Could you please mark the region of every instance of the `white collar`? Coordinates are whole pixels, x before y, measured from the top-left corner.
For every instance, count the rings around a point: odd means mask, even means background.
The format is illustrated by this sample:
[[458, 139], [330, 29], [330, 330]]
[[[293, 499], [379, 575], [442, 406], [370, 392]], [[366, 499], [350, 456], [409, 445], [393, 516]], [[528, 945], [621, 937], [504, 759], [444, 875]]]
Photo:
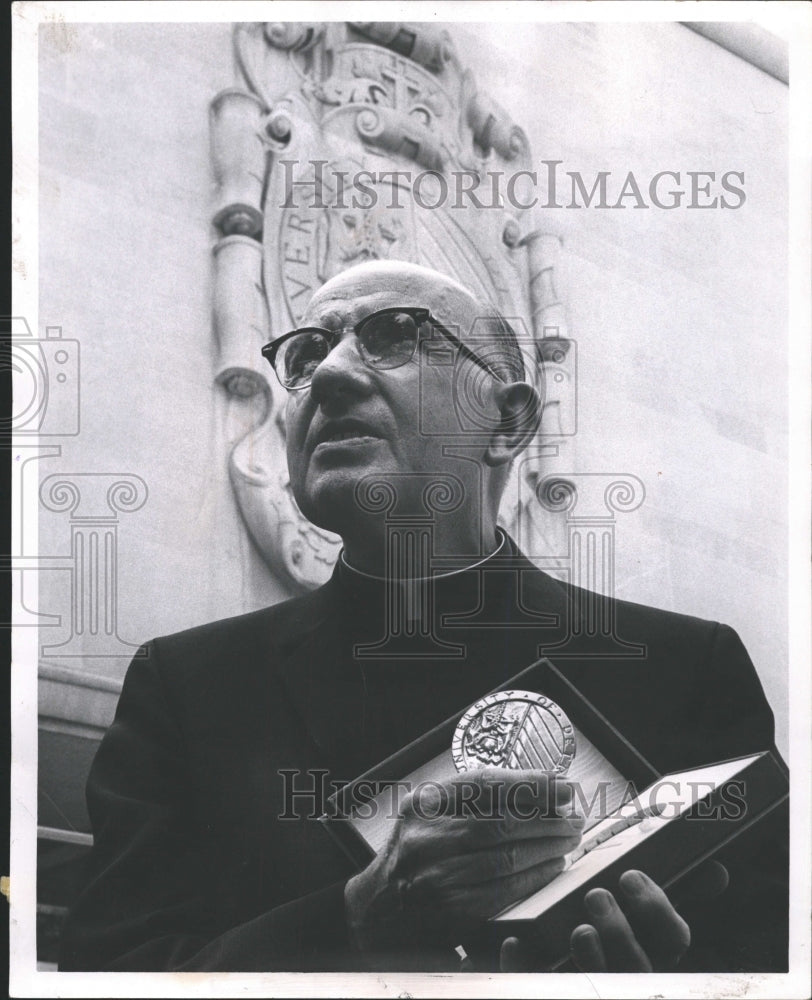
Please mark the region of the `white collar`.
[[[430, 582], [455, 576], [477, 568], [495, 557], [505, 548], [507, 535], [498, 525], [496, 530], [500, 540], [496, 549], [485, 557], [470, 565], [444, 573], [440, 573], [425, 577], [415, 577], [408, 580], [398, 580], [395, 582], [402, 583], [424, 580]], [[349, 564], [345, 557], [344, 549], [342, 548], [339, 557], [343, 567], [351, 573], [382, 583], [389, 582], [388, 578], [375, 575], [357, 569]]]

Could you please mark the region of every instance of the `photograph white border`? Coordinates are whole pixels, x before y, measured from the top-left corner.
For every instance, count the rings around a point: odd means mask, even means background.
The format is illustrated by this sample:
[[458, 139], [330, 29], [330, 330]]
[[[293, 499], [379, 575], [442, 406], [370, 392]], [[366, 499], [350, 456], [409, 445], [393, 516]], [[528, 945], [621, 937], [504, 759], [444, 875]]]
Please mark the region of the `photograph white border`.
[[[790, 769], [793, 776], [791, 818], [791, 971], [785, 975], [546, 975], [541, 986], [536, 975], [487, 975], [343, 974], [65, 973], [36, 971], [35, 921], [37, 780], [37, 629], [15, 629], [12, 641], [12, 805], [10, 896], [10, 996], [201, 996], [474, 996], [647, 997], [655, 994], [665, 996], [809, 997], [810, 939], [810, 821], [809, 816], [810, 706], [810, 472], [810, 165], [812, 158], [809, 97], [812, 90], [812, 8], [806, 3], [681, 2], [522, 3], [418, 2], [378, 2], [373, 9], [378, 20], [486, 21], [490, 18], [540, 22], [575, 21], [756, 21], [788, 39], [790, 50], [790, 325], [789, 366], [790, 418], [789, 521], [790, 667]], [[264, 21], [272, 7], [274, 20], [343, 20], [368, 16], [368, 3], [262, 2], [115, 2], [21, 2], [13, 7], [13, 315], [26, 317], [32, 330], [38, 330], [38, 241], [37, 26], [43, 22], [212, 22], [229, 20]], [[25, 518], [28, 551], [37, 551], [35, 503]], [[21, 523], [20, 481], [16, 475], [11, 496], [14, 527]]]

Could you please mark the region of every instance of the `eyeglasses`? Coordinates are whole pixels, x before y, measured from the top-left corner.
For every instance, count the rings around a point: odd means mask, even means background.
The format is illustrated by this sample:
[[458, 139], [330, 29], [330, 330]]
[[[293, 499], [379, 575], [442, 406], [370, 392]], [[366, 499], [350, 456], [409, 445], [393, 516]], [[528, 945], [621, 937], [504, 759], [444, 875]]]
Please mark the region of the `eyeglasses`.
[[441, 324], [425, 308], [403, 307], [391, 307], [373, 313], [360, 320], [355, 326], [333, 331], [317, 327], [305, 327], [286, 334], [264, 346], [261, 353], [272, 366], [282, 386], [289, 391], [303, 389], [310, 385], [315, 370], [337, 343], [344, 329], [351, 329], [357, 337], [359, 353], [364, 363], [373, 370], [391, 370], [403, 366], [413, 358], [419, 342], [426, 339], [433, 327], [457, 348], [461, 354], [502, 382], [501, 376], [488, 364]]

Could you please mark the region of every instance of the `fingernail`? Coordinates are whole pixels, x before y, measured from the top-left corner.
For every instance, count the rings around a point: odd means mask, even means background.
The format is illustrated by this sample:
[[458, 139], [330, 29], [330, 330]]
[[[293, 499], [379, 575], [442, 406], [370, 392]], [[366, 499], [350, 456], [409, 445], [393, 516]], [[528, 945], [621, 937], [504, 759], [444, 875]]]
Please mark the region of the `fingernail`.
[[608, 915], [611, 912], [614, 902], [612, 895], [606, 890], [600, 889], [596, 889], [587, 894], [585, 901], [586, 907], [590, 914], [597, 917]]
[[643, 894], [646, 890], [646, 882], [642, 874], [637, 871], [631, 870], [624, 873], [620, 880], [620, 885], [625, 893], [635, 896]]
[[554, 781], [554, 785], [556, 798], [557, 802], [563, 802], [570, 801], [573, 796], [573, 789], [571, 785], [565, 782]]

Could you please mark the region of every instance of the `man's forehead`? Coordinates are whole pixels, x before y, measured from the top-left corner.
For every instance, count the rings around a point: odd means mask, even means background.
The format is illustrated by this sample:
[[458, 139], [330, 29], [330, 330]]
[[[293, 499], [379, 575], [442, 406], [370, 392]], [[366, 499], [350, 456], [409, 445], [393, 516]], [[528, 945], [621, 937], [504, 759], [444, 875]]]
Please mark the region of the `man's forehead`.
[[424, 268], [381, 268], [360, 266], [347, 271], [332, 279], [314, 294], [305, 312], [306, 320], [313, 321], [328, 316], [350, 323], [377, 309], [393, 306], [427, 307], [439, 321], [460, 322], [470, 319], [476, 310], [476, 301], [473, 296], [451, 279], [440, 273]]

